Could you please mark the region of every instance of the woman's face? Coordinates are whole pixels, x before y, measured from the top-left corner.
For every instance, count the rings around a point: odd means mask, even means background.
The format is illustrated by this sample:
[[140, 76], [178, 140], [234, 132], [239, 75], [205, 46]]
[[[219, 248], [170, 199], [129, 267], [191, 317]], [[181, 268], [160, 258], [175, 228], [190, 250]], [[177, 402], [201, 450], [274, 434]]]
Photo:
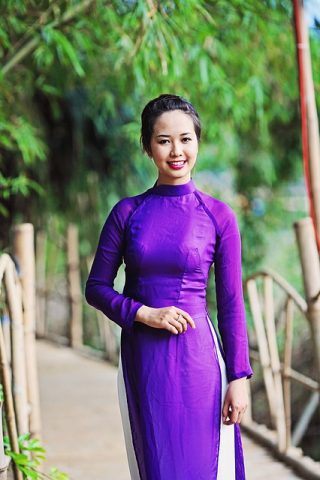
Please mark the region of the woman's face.
[[180, 110], [173, 110], [162, 114], [158, 117], [155, 123], [150, 145], [151, 149], [151, 156], [159, 171], [158, 184], [163, 183], [170, 184], [183, 184], [190, 180], [191, 176], [191, 171], [196, 161], [198, 150], [198, 141], [191, 116]]

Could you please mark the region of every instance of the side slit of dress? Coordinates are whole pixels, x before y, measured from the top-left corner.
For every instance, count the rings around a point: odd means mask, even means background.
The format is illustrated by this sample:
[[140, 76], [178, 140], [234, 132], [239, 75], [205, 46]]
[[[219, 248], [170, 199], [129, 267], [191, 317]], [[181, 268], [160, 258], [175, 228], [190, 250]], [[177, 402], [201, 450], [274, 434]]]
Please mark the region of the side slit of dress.
[[227, 381], [226, 370], [226, 366], [220, 350], [218, 338], [209, 316], [207, 314], [207, 319], [215, 344], [218, 357], [221, 376], [221, 405], [220, 412], [221, 416], [220, 431], [220, 439], [219, 452], [218, 467], [217, 480], [226, 480], [224, 479], [236, 480], [235, 473], [235, 448], [234, 429], [234, 425], [224, 425], [222, 419], [222, 408], [228, 384]]

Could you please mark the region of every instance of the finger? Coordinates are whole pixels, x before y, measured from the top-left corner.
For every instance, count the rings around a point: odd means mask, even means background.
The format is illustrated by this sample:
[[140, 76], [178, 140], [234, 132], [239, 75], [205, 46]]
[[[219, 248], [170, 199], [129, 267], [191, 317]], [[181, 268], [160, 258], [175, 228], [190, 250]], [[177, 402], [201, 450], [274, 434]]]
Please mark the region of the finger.
[[231, 420], [230, 415], [226, 417], [223, 421], [224, 424], [227, 425], [232, 425], [233, 423]]
[[225, 402], [223, 406], [222, 414], [223, 422], [227, 421], [226, 420], [229, 415], [229, 408], [230, 406], [228, 402]]
[[226, 425], [233, 425], [233, 423], [229, 417], [228, 419], [227, 419], [223, 422], [225, 426]]
[[231, 425], [235, 423], [238, 417], [238, 411], [233, 410], [231, 404], [226, 404], [223, 410], [223, 423], [226, 425]]
[[171, 333], [175, 334], [179, 334], [179, 332], [171, 323], [167, 322], [167, 324], [165, 324], [165, 328], [171, 332]]
[[177, 332], [182, 333], [184, 329], [182, 323], [174, 319], [173, 319], [169, 322], [179, 331]]
[[245, 414], [247, 407], [245, 407], [240, 411], [238, 419], [238, 423], [240, 423], [242, 420]]
[[229, 414], [231, 422], [232, 423], [237, 423], [240, 411], [238, 407], [232, 406], [232, 411], [230, 416]]
[[185, 311], [177, 307], [176, 309], [178, 313], [180, 313], [185, 319], [192, 327], [192, 328], [196, 328], [196, 326], [191, 316]]
[[186, 319], [182, 316], [183, 315], [179, 313], [178, 316], [177, 320], [176, 318], [175, 320], [182, 324], [183, 328], [184, 333], [187, 329], [187, 324]]

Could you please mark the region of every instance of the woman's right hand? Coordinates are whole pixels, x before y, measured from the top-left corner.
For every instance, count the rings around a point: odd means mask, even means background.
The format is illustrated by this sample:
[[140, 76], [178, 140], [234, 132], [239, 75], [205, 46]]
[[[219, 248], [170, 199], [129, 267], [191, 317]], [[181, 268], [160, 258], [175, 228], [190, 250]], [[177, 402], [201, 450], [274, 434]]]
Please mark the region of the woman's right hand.
[[138, 309], [136, 314], [135, 321], [142, 323], [154, 328], [166, 329], [172, 333], [176, 334], [183, 333], [187, 330], [187, 325], [190, 324], [192, 328], [196, 328], [195, 324], [193, 320], [189, 314], [185, 311], [179, 308], [174, 306], [159, 308], [154, 308], [143, 305]]

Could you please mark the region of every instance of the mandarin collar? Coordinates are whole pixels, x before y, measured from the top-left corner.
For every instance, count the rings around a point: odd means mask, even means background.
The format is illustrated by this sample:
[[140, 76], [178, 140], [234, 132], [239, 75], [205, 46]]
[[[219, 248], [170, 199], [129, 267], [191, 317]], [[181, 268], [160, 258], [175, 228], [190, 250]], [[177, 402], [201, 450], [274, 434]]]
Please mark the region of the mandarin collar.
[[192, 177], [187, 183], [175, 185], [167, 184], [161, 184], [157, 185], [157, 180], [154, 184], [152, 188], [151, 186], [151, 192], [157, 195], [168, 196], [177, 196], [189, 194], [195, 191], [196, 187], [194, 183]]

